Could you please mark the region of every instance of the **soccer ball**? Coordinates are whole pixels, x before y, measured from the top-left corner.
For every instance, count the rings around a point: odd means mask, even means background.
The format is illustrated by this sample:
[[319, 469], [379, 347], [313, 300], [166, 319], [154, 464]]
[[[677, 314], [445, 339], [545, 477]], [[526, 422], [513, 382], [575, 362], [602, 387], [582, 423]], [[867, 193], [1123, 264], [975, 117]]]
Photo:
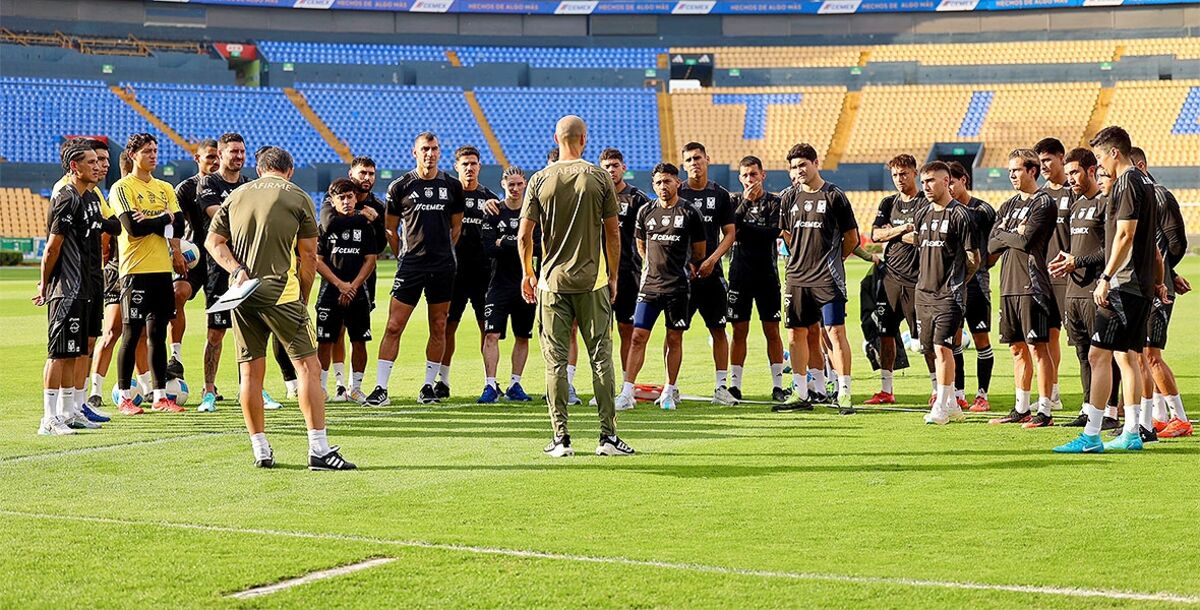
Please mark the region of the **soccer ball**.
[[[187, 240], [181, 239], [180, 242], [180, 250], [187, 266], [190, 269], [194, 268], [198, 263], [200, 255], [200, 250], [195, 244]], [[173, 257], [173, 252], [171, 254]]]
[[[136, 381], [131, 384], [132, 400], [135, 406], [139, 406], [143, 401], [143, 394]], [[112, 405], [120, 405], [122, 398], [121, 391], [117, 385], [114, 385], [112, 389], [111, 395]]]
[[189, 388], [185, 381], [181, 379], [171, 379], [166, 384], [166, 391], [167, 397], [179, 405], [185, 405], [189, 397]]

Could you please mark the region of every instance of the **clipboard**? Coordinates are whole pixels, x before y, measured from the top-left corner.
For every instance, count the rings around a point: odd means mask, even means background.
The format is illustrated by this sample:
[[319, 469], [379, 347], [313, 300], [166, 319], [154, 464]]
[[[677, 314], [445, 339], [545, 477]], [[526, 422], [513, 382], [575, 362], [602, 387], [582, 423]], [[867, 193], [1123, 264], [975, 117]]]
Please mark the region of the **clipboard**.
[[230, 289], [224, 294], [219, 297], [214, 305], [206, 309], [207, 314], [217, 313], [227, 311], [234, 309], [238, 306], [254, 293], [261, 284], [260, 280], [256, 278], [252, 278], [238, 286]]

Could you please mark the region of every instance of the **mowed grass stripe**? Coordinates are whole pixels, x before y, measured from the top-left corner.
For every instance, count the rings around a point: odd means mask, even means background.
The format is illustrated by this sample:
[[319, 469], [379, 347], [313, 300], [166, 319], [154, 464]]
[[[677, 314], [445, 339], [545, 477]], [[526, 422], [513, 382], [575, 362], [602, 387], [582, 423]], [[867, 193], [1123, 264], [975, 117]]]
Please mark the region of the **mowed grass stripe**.
[[221, 533], [360, 543], [517, 558], [641, 567], [703, 573], [807, 581], [819, 581], [852, 584], [1005, 592], [1078, 598], [1096, 598], [1114, 600], [1176, 603], [1200, 605], [1200, 597], [1170, 592], [1139, 592], [1118, 590], [938, 580], [911, 578], [864, 576], [843, 574], [749, 569], [691, 563], [633, 559], [624, 557], [565, 554], [530, 550], [438, 543], [414, 540], [396, 540], [357, 535], [294, 531], [257, 528], [244, 528], [169, 521], [137, 521], [104, 517], [35, 513], [0, 509], [0, 515], [36, 519], [145, 527], [153, 527]]

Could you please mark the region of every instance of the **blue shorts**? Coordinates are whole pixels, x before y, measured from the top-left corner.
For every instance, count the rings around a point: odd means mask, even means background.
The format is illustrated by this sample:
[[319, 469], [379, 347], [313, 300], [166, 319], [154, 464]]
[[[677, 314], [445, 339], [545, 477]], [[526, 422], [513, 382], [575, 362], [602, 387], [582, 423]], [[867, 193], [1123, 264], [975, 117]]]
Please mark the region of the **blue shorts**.
[[686, 331], [690, 326], [689, 296], [687, 292], [668, 295], [658, 295], [638, 294], [633, 319], [634, 327], [648, 330], [652, 329], [660, 314], [665, 313], [665, 322], [669, 331]]

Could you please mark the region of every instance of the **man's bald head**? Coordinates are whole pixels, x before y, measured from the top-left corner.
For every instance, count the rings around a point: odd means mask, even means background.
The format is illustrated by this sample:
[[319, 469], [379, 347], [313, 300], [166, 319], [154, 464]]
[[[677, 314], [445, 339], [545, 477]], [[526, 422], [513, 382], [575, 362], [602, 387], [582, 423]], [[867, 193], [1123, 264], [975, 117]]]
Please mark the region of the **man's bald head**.
[[560, 158], [567, 159], [576, 159], [580, 158], [586, 141], [587, 129], [585, 122], [579, 117], [574, 115], [569, 115], [560, 119], [556, 124], [555, 139], [560, 148]]

